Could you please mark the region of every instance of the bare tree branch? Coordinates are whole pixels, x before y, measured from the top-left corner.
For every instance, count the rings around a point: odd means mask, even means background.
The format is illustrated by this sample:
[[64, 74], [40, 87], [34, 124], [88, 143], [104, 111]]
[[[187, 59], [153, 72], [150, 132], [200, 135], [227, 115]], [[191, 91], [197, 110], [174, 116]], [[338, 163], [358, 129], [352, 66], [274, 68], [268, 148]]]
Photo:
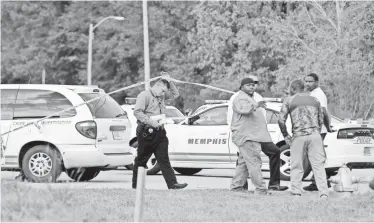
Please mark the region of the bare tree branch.
[[335, 1], [336, 7], [337, 23], [337, 27], [338, 37], [340, 37], [340, 7], [339, 0], [337, 0]]
[[[295, 28], [287, 22], [287, 25], [294, 31], [292, 32], [284, 28], [281, 28], [281, 25], [277, 24], [278, 22], [268, 19], [264, 19], [271, 24], [273, 24], [270, 28], [272, 28], [277, 29], [286, 33], [288, 33], [295, 37], [299, 41], [310, 51], [315, 54], [317, 53], [317, 52], [307, 45], [306, 42], [299, 37], [297, 32]], [[264, 26], [267, 28], [269, 28], [270, 27], [266, 25]], [[276, 26], [278, 25], [279, 27]]]
[[310, 22], [315, 28], [323, 33], [334, 43], [337, 48], [338, 46], [338, 44], [335, 39], [334, 39], [329, 35], [322, 29], [318, 27], [317, 26], [313, 21], [308, 10], [307, 9], [306, 7], [305, 9], [307, 14]]
[[321, 6], [314, 0], [313, 1], [313, 3], [307, 2], [308, 3], [316, 7], [316, 10], [317, 8], [319, 12], [320, 10], [320, 12], [330, 23], [337, 32], [338, 34], [339, 32], [339, 31], [337, 27], [334, 23], [328, 16], [327, 14], [322, 7], [323, 6]]

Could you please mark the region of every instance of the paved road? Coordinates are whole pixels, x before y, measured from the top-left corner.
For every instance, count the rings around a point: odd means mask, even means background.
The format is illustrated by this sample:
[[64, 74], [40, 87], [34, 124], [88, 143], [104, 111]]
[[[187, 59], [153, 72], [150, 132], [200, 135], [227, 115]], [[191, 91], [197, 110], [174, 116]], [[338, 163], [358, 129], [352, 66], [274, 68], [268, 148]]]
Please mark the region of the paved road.
[[[29, 186], [42, 188], [50, 186], [54, 187], [71, 188], [116, 188], [131, 189], [131, 182], [132, 172], [127, 170], [116, 170], [114, 171], [109, 171], [101, 172], [96, 178], [89, 182], [79, 182], [81, 183], [73, 182], [64, 172], [58, 180], [59, 184], [43, 184], [27, 183]], [[230, 185], [234, 170], [228, 169], [223, 169], [221, 170], [204, 170], [197, 174], [192, 176], [184, 176], [177, 174], [178, 181], [183, 183], [185, 182], [189, 184], [186, 189], [228, 189]], [[371, 177], [374, 177], [374, 170], [353, 170], [353, 175], [366, 180], [365, 182], [359, 184], [359, 192], [363, 193], [371, 191], [368, 186], [367, 180]], [[154, 189], [163, 190], [167, 189], [163, 178], [161, 174], [146, 177], [146, 189]], [[18, 172], [1, 171], [1, 180], [8, 182], [17, 182], [13, 179], [18, 175]], [[264, 171], [264, 176], [267, 182], [268, 181], [269, 173]], [[289, 186], [289, 182], [283, 181], [282, 180], [281, 185]], [[311, 182], [307, 181], [303, 185], [307, 185]]]

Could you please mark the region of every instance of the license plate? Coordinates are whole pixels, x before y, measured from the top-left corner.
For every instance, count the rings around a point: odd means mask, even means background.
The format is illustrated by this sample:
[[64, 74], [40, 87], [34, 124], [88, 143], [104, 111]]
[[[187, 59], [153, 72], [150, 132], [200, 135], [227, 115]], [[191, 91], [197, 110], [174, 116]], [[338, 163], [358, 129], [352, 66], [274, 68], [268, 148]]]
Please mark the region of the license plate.
[[372, 144], [373, 142], [373, 141], [372, 137], [358, 136], [360, 137], [356, 137], [355, 140], [355, 142], [353, 143], [358, 144]]
[[113, 139], [116, 140], [123, 140], [124, 138], [124, 131], [112, 131]]
[[366, 156], [371, 156], [372, 155], [372, 151], [370, 150], [373, 150], [374, 152], [374, 147], [364, 147], [364, 150], [363, 155]]

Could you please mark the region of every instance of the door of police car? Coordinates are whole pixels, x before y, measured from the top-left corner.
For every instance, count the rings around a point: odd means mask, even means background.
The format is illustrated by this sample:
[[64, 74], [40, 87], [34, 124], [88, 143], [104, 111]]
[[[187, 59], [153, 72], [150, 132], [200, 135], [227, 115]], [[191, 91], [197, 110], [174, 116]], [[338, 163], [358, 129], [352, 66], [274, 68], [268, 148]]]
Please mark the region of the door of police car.
[[13, 122], [13, 118], [14, 108], [16, 100], [18, 89], [19, 88], [15, 86], [5, 89], [0, 89], [1, 99], [1, 121], [0, 119], [1, 131], [0, 133], [1, 137], [1, 146], [0, 144], [1, 152], [1, 165], [5, 164], [6, 150], [7, 142], [10, 134], [3, 134], [7, 132], [11, 129]]
[[[198, 115], [194, 116], [189, 119], [189, 122], [184, 125], [175, 126], [175, 128], [179, 128], [179, 130], [173, 131], [168, 131], [169, 138], [171, 139], [172, 148], [172, 152], [170, 155], [172, 161], [187, 162], [196, 164], [196, 166], [209, 168], [209, 165], [213, 165], [217, 168], [227, 168], [230, 164], [230, 156], [228, 146], [228, 139], [227, 110], [227, 106], [216, 106], [206, 110]], [[174, 144], [173, 139], [179, 139]]]

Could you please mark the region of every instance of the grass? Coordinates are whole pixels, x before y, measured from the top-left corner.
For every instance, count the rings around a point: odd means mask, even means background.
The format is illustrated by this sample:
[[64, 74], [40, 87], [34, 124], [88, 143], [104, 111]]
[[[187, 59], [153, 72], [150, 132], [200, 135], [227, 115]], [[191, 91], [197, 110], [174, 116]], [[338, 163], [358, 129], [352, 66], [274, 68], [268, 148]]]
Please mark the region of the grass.
[[[286, 193], [277, 193], [272, 196], [263, 196], [237, 192], [230, 192], [226, 190], [185, 190], [175, 191], [147, 190], [145, 196], [144, 216], [142, 220], [153, 222], [157, 221], [176, 222], [186, 221], [201, 222], [228, 222], [239, 221], [243, 222], [254, 221], [270, 221], [274, 222], [285, 221], [335, 221], [359, 221], [374, 222], [374, 193], [359, 194], [346, 198], [341, 197], [336, 194], [332, 194], [327, 202], [320, 202], [316, 193], [311, 193], [301, 197], [294, 197]], [[1, 215], [1, 221], [37, 221], [82, 222], [115, 221], [119, 222], [132, 221], [135, 203], [135, 191], [122, 189], [79, 189], [57, 188], [52, 185], [47, 189], [31, 188], [29, 183], [10, 183], [2, 182], [1, 189], [2, 208]]]

